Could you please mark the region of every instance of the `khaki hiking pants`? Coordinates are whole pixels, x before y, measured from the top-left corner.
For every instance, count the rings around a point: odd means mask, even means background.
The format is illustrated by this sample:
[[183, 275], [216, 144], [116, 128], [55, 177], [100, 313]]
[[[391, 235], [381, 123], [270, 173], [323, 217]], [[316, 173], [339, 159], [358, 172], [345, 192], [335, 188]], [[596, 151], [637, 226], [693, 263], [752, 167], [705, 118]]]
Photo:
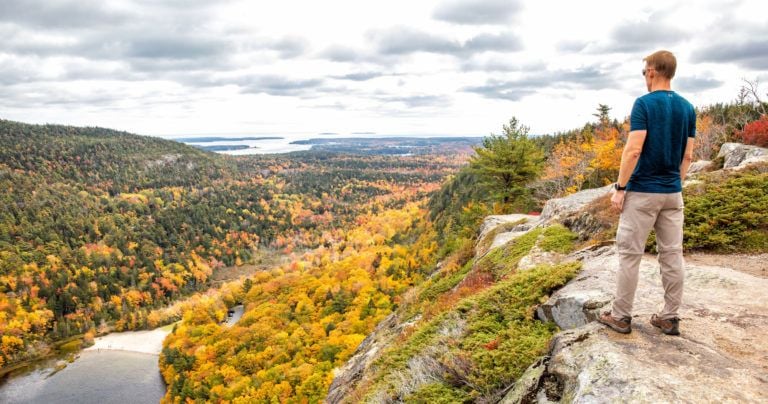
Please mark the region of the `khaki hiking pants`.
[[661, 277], [664, 290], [665, 306], [659, 316], [663, 319], [669, 319], [677, 316], [682, 301], [684, 277], [682, 241], [683, 243], [683, 222], [684, 222], [682, 193], [646, 193], [627, 191], [625, 197], [616, 239], [620, 265], [617, 277], [617, 290], [611, 313], [614, 318], [631, 317], [633, 304], [638, 281], [639, 267], [650, 231], [655, 229]]

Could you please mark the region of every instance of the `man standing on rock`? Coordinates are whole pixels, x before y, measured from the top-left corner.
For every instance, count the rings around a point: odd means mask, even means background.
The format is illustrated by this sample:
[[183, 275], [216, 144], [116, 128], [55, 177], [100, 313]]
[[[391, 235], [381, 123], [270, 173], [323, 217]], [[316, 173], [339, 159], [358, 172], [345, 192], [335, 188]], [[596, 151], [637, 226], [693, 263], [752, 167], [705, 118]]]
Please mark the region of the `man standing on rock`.
[[651, 324], [669, 335], [679, 335], [679, 309], [682, 301], [684, 277], [683, 258], [683, 209], [682, 184], [693, 156], [696, 119], [694, 108], [687, 100], [671, 90], [671, 82], [676, 70], [676, 58], [671, 52], [661, 50], [646, 57], [643, 72], [649, 93], [637, 99], [633, 106], [630, 119], [630, 132], [622, 154], [619, 175], [611, 201], [613, 207], [621, 212], [618, 230], [616, 238], [620, 264], [617, 276], [617, 291], [611, 310], [601, 315], [598, 321], [621, 333], [631, 333], [632, 308], [638, 281], [639, 267], [650, 230], [655, 230], [665, 302], [664, 310], [651, 316]]

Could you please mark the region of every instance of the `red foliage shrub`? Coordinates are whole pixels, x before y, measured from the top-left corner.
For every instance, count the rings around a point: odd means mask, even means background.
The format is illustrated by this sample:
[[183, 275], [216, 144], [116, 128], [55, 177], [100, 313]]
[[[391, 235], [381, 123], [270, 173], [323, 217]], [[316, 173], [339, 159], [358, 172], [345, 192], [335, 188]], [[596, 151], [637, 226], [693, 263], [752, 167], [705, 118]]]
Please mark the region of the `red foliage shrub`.
[[743, 143], [763, 147], [768, 147], [768, 115], [763, 115], [760, 119], [747, 124], [742, 131], [741, 135]]
[[499, 340], [497, 339], [495, 339], [484, 345], [482, 346], [487, 350], [493, 350], [497, 349], [499, 344]]

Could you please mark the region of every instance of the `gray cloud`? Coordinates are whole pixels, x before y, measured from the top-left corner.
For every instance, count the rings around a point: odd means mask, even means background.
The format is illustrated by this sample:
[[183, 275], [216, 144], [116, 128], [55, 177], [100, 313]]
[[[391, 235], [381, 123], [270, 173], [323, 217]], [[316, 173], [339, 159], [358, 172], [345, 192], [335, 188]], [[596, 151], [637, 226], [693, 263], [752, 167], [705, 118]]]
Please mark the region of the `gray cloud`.
[[433, 18], [443, 21], [460, 24], [476, 25], [489, 24], [505, 24], [509, 23], [521, 8], [519, 2], [515, 0], [476, 0], [472, 1], [448, 0], [439, 4], [433, 13]]
[[458, 42], [431, 34], [406, 26], [400, 26], [391, 28], [387, 30], [370, 32], [369, 37], [376, 45], [379, 52], [386, 55], [403, 55], [417, 52], [448, 53], [450, 54], [460, 52], [463, 47]]
[[409, 27], [399, 26], [384, 30], [368, 32], [368, 37], [374, 44], [377, 51], [384, 56], [398, 56], [421, 52], [452, 55], [464, 58], [473, 54], [489, 51], [504, 52], [516, 52], [522, 50], [522, 42], [514, 33], [506, 32], [497, 34], [483, 33], [473, 37], [463, 43]]
[[199, 8], [213, 7], [217, 4], [228, 3], [234, 2], [236, 0], [217, 0], [216, 2], [212, 2], [209, 0], [131, 0], [135, 3], [159, 8], [166, 8], [174, 10], [179, 10], [179, 8], [185, 9], [190, 7]]
[[595, 90], [610, 88], [614, 88], [618, 86], [617, 81], [605, 72], [613, 70], [609, 65], [603, 69], [595, 67], [589, 67], [572, 70], [568, 70], [548, 71], [536, 74], [533, 79], [529, 79], [528, 82], [533, 82], [541, 86], [546, 86], [551, 83]]
[[266, 57], [289, 59], [307, 54], [310, 42], [298, 35], [275, 37], [253, 36], [251, 31], [229, 27], [220, 29], [210, 8], [222, 3], [202, 0], [162, 2], [151, 0], [132, 0], [124, 4], [94, 0], [2, 0], [0, 6], [0, 53], [23, 57], [43, 59], [53, 57], [82, 58], [98, 64], [103, 62], [124, 64], [127, 70], [113, 78], [140, 77], [147, 79], [174, 79], [174, 74], [192, 71], [233, 70], [241, 67], [234, 64], [233, 55], [264, 52]]
[[323, 80], [319, 79], [293, 79], [282, 76], [274, 75], [259, 75], [255, 76], [249, 76], [241, 77], [231, 81], [224, 80], [220, 82], [221, 84], [228, 83], [240, 85], [241, 92], [248, 93], [261, 93], [278, 96], [292, 96], [304, 94], [308, 90], [316, 89], [323, 84]]
[[367, 60], [367, 56], [361, 51], [348, 47], [340, 45], [332, 45], [319, 53], [319, 57], [338, 62], [355, 62]]
[[474, 93], [481, 95], [487, 98], [496, 99], [502, 99], [512, 101], [517, 101], [536, 92], [534, 88], [523, 83], [515, 81], [505, 81], [493, 79], [488, 79], [485, 85], [477, 86], [471, 86], [463, 88], [462, 91]]
[[470, 59], [462, 62], [461, 67], [464, 72], [473, 71], [496, 72], [509, 72], [522, 70], [519, 63], [503, 60], [496, 59], [488, 60], [482, 60]]
[[277, 51], [282, 58], [294, 58], [303, 55], [308, 51], [309, 47], [308, 41], [305, 38], [296, 36], [287, 36], [277, 40], [269, 41], [265, 42], [266, 47], [272, 50]]
[[113, 94], [101, 91], [74, 91], [59, 87], [55, 87], [55, 91], [51, 91], [51, 85], [48, 83], [25, 83], [20, 85], [6, 86], [0, 87], [0, 106], [7, 108], [17, 108], [20, 104], [27, 108], [42, 108], [54, 106], [97, 105], [108, 105], [117, 103], [126, 98], [125, 94]]
[[596, 67], [588, 67], [572, 70], [551, 70], [529, 73], [515, 80], [488, 79], [485, 85], [464, 87], [463, 91], [479, 94], [487, 98], [518, 101], [543, 89], [568, 89], [577, 88], [595, 90], [618, 87], [617, 81]]
[[546, 64], [542, 62], [523, 63], [517, 60], [511, 60], [494, 57], [485, 59], [471, 58], [463, 61], [461, 67], [463, 71], [499, 72], [510, 72], [533, 71], [541, 71], [546, 69]]
[[[239, 82], [220, 79], [242, 69], [242, 62], [232, 56], [264, 53], [258, 58], [292, 59], [309, 52], [309, 42], [298, 34], [279, 37], [253, 36], [250, 31], [234, 29], [218, 30], [209, 10], [210, 3], [202, 0], [176, 7], [152, 1], [130, 3], [130, 12], [117, 11], [94, 1], [33, 1], [29, 2], [15, 1], [0, 1], [0, 84], [8, 86], [23, 84], [45, 83], [51, 89], [58, 83], [74, 80], [172, 81], [191, 88], [236, 85], [244, 92], [284, 95], [300, 95], [303, 89], [310, 90], [322, 84], [318, 79], [294, 80], [277, 76], [266, 76]], [[92, 100], [72, 95], [66, 97], [59, 95], [51, 96], [49, 102], [60, 105], [81, 103], [85, 105]], [[37, 100], [15, 93], [20, 104], [36, 105]], [[52, 58], [57, 58], [55, 70], [42, 68]], [[62, 20], [68, 23], [59, 23], [50, 20]]]
[[219, 56], [228, 53], [232, 45], [226, 41], [202, 36], [192, 36], [176, 35], [172, 37], [154, 34], [146, 36], [137, 36], [127, 39], [115, 39], [102, 43], [99, 52], [104, 56], [150, 59], [175, 59], [179, 60], [192, 59], [201, 59]]
[[75, 60], [67, 60], [59, 62], [56, 70], [44, 71], [38, 67], [42, 61], [38, 58], [34, 58], [14, 56], [0, 56], [0, 85], [11, 86], [32, 83], [47, 83], [77, 80], [109, 80], [119, 76], [121, 80], [128, 81], [137, 80], [141, 78], [120, 64], [110, 63], [93, 63], [89, 61]]
[[396, 102], [404, 104], [404, 105], [409, 108], [438, 107], [444, 107], [450, 105], [451, 101], [449, 97], [442, 95], [414, 95], [410, 96], [389, 96], [379, 98], [383, 101], [388, 102]]
[[690, 34], [664, 22], [664, 21], [652, 15], [648, 21], [623, 22], [611, 31], [609, 42], [601, 45], [589, 46], [586, 49], [595, 53], [620, 53], [643, 52], [649, 54], [661, 47], [670, 47], [689, 37]]
[[579, 52], [585, 49], [589, 44], [589, 42], [581, 41], [569, 40], [565, 40], [567, 41], [562, 41], [557, 44], [557, 49], [564, 52]]
[[[274, 95], [302, 95], [323, 90], [321, 79], [293, 79], [276, 75], [251, 76], [232, 79], [234, 73], [242, 69], [242, 62], [232, 56], [263, 52], [261, 59], [275, 57], [286, 59], [298, 57], [308, 52], [309, 44], [305, 38], [295, 35], [276, 37], [253, 36], [248, 30], [217, 30], [208, 10], [209, 2], [202, 1], [179, 8], [168, 7], [166, 3], [147, 2], [143, 5], [132, 2], [130, 15], [102, 7], [97, 2], [37, 1], [30, 3], [30, 12], [22, 2], [4, 1], [0, 3], [0, 81], [9, 100], [20, 105], [99, 105], [106, 108], [124, 98], [125, 94], [110, 94], [106, 91], [80, 95], [61, 90], [57, 85], [71, 80], [172, 81], [191, 88], [236, 85], [245, 93], [262, 93]], [[44, 69], [45, 63], [55, 57], [57, 69]], [[53, 23], [50, 19], [69, 20], [67, 24]], [[104, 28], [103, 23], [109, 24], [109, 29]]]
[[49, 56], [65, 55], [74, 52], [81, 42], [79, 38], [71, 35], [65, 36], [58, 40], [46, 39], [30, 35], [37, 31], [14, 24], [7, 23], [5, 24], [0, 24], [0, 34], [3, 39], [0, 43], [0, 52], [15, 55], [31, 55], [44, 57]]
[[7, 86], [34, 81], [38, 81], [44, 79], [44, 78], [40, 72], [31, 68], [33, 66], [11, 61], [7, 60], [0, 60], [0, 85]]
[[680, 77], [674, 81], [674, 86], [678, 88], [679, 90], [687, 92], [699, 92], [717, 88], [724, 84], [723, 81], [711, 78], [701, 77]]
[[522, 50], [522, 42], [517, 36], [509, 32], [498, 34], [481, 34], [468, 40], [464, 45], [464, 50], [471, 52], [493, 51], [504, 52], [514, 52]]
[[[156, 59], [140, 58], [127, 59], [123, 60], [130, 75], [143, 80], [166, 80], [175, 81], [184, 84], [180, 78], [192, 73], [205, 73], [212, 74], [216, 71], [225, 71], [238, 68], [226, 57], [218, 58], [212, 55], [211, 57], [195, 59], [168, 59], [160, 58]], [[117, 78], [123, 79], [119, 75]], [[194, 84], [188, 82], [185, 84]]]
[[[210, 60], [221, 60], [238, 49], [238, 44], [232, 38], [220, 37], [213, 33], [190, 33], [161, 30], [146, 28], [115, 29], [106, 33], [90, 33], [70, 37], [65, 41], [57, 41], [29, 38], [29, 32], [19, 28], [7, 32], [6, 40], [0, 43], [0, 50], [9, 53], [42, 57], [57, 56], [65, 56], [80, 57], [93, 60], [121, 60], [130, 63], [136, 59], [167, 60], [200, 60], [207, 59], [206, 63], [201, 63], [201, 67], [211, 67]], [[276, 40], [264, 40], [249, 44], [245, 50], [274, 50], [286, 57], [293, 57], [305, 50], [307, 45], [297, 38], [285, 38]]]
[[84, 27], [103, 26], [113, 26], [127, 22], [133, 15], [122, 10], [110, 9], [98, 0], [3, 0], [0, 4], [0, 21], [31, 26], [48, 29], [55, 28], [69, 28], [80, 29]]
[[722, 10], [718, 9], [720, 17], [711, 25], [718, 28], [708, 30], [701, 45], [691, 53], [691, 62], [701, 62], [734, 64], [744, 69], [757, 70], [768, 70], [768, 29], [768, 25], [765, 20], [749, 21], [741, 17], [735, 7]]
[[342, 80], [361, 81], [366, 81], [375, 78], [384, 76], [384, 74], [379, 72], [367, 71], [369, 72], [359, 72], [336, 76], [331, 76], [331, 78]]
[[755, 39], [743, 40], [738, 42], [718, 43], [712, 44], [693, 51], [692, 60], [696, 62], [734, 63], [740, 66], [751, 69], [762, 70], [768, 69], [768, 37], [760, 39]]
[[325, 109], [338, 110], [336, 111], [344, 110], [348, 110], [355, 109], [350, 105], [336, 101], [329, 103], [312, 103], [303, 105], [298, 108], [319, 109], [317, 108]]

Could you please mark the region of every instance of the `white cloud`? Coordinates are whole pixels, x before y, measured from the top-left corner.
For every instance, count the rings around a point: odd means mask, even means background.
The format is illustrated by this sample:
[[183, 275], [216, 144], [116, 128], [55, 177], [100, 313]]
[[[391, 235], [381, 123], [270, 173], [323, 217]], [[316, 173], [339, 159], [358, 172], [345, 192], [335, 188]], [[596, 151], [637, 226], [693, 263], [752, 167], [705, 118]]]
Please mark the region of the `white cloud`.
[[611, 2], [451, 0], [364, 2], [350, 0], [258, 2], [244, 0], [216, 1], [84, 0], [3, 0], [0, 7], [0, 118], [26, 121], [106, 126], [146, 134], [165, 135], [207, 133], [374, 132], [420, 134], [485, 134], [496, 131], [514, 114], [535, 133], [548, 133], [581, 126], [600, 103], [608, 104], [619, 119], [628, 113], [633, 99], [646, 91], [639, 73], [644, 55], [665, 47], [678, 54], [678, 73], [673, 85], [696, 105], [733, 100], [743, 79], [767, 76], [765, 7], [756, 0], [734, 1], [723, 7], [719, 2], [670, 2], [662, 4]]

